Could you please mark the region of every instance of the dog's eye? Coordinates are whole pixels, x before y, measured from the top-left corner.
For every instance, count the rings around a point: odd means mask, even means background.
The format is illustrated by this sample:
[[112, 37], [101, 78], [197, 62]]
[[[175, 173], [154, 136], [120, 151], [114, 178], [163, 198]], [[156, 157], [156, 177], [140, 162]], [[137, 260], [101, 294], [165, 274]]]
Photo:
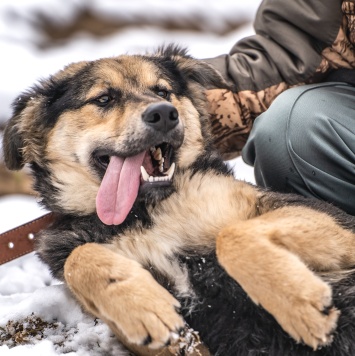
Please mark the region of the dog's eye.
[[112, 99], [113, 98], [108, 95], [103, 95], [94, 100], [96, 101], [95, 102], [100, 106], [106, 106], [107, 104], [111, 102]]
[[156, 94], [160, 97], [164, 99], [169, 99], [170, 94], [168, 90], [162, 89], [156, 89]]

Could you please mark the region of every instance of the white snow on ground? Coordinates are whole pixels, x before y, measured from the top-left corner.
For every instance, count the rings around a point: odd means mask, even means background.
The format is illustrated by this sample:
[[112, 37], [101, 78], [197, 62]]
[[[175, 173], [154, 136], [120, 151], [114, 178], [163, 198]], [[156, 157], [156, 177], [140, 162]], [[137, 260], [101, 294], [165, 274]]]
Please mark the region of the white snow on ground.
[[[81, 34], [62, 46], [43, 51], [36, 48], [34, 44], [39, 35], [34, 27], [16, 18], [9, 19], [4, 15], [14, 8], [26, 18], [31, 20], [38, 9], [60, 23], [66, 21], [74, 15], [75, 7], [81, 4], [81, 0], [21, 0], [2, 0], [0, 4], [0, 40], [1, 54], [0, 77], [0, 119], [8, 118], [11, 114], [10, 104], [19, 93], [36, 82], [39, 78], [48, 76], [72, 61], [87, 60], [127, 53], [142, 53], [164, 43], [174, 42], [188, 47], [192, 55], [199, 58], [213, 57], [227, 52], [238, 39], [253, 33], [251, 21], [260, 1], [256, 0], [180, 0], [175, 2], [162, 0], [134, 0], [128, 1], [94, 0], [89, 5], [104, 16], [115, 18], [124, 17], [128, 19], [143, 16], [151, 19], [149, 26], [128, 28], [104, 39], [97, 39]], [[123, 355], [127, 354], [112, 335], [106, 325], [84, 313], [63, 285], [52, 279], [48, 270], [37, 258], [34, 254], [30, 254], [0, 267], [0, 341], [2, 333], [16, 334], [16, 321], [20, 321], [25, 327], [36, 328], [36, 317], [51, 324], [39, 329], [36, 336], [30, 337], [30, 342], [19, 346], [12, 347], [11, 341], [0, 343], [0, 356], [15, 355], [27, 356], [82, 355]], [[0, 233], [47, 213], [36, 204], [35, 198], [21, 196], [0, 197]], [[181, 21], [193, 21], [198, 14], [200, 25], [207, 32], [169, 32], [160, 30], [153, 25], [170, 18]], [[226, 37], [213, 34], [210, 30], [221, 30], [223, 22], [236, 16], [251, 22]], [[253, 181], [253, 169], [246, 166], [239, 158], [230, 162], [237, 178]]]

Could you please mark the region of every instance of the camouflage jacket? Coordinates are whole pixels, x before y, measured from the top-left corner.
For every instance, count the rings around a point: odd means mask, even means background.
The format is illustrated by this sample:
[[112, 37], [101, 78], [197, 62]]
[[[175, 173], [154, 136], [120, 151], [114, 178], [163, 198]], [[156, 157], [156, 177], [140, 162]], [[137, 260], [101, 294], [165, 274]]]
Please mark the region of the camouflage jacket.
[[258, 10], [254, 24], [255, 35], [245, 38], [236, 43], [228, 54], [206, 60], [220, 72], [227, 82], [231, 83], [235, 89], [231, 91], [217, 88], [213, 88], [207, 92], [212, 120], [212, 128], [216, 144], [225, 159], [230, 159], [239, 155], [246, 141], [254, 120], [259, 114], [266, 110], [277, 96], [290, 87], [317, 82], [324, 80], [330, 72], [340, 68], [346, 68], [350, 69], [355, 67], [355, 0], [264, 0]]

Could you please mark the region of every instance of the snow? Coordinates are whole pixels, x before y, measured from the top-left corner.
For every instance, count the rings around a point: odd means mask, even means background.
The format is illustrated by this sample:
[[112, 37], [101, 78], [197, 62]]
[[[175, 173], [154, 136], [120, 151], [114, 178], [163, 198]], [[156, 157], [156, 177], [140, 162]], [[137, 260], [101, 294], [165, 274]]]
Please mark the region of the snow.
[[31, 338], [33, 345], [22, 345], [11, 348], [8, 347], [12, 345], [11, 340], [6, 342], [0, 349], [0, 355], [32, 355], [36, 356], [42, 354], [47, 356], [52, 355], [64, 354], [69, 355], [105, 355], [109, 354], [121, 356], [128, 354], [111, 333], [108, 327], [100, 321], [84, 313], [63, 284], [38, 289], [32, 293], [22, 293], [5, 297], [1, 297], [0, 320], [0, 324], [3, 328], [10, 320], [26, 321], [22, 324], [29, 323], [35, 316], [40, 318], [51, 323], [38, 333], [44, 339]]
[[[0, 44], [1, 48], [0, 85], [0, 124], [11, 116], [11, 103], [19, 93], [32, 85], [39, 79], [57, 71], [70, 62], [82, 60], [87, 60], [127, 53], [143, 53], [165, 43], [175, 42], [189, 48], [189, 53], [198, 58], [212, 57], [228, 52], [237, 39], [253, 34], [251, 21], [261, 0], [182, 0], [169, 2], [161, 0], [134, 0], [117, 2], [112, 0], [93, 0], [89, 2], [91, 9], [102, 16], [129, 21], [133, 24], [105, 38], [96, 38], [80, 33], [60, 46], [42, 50], [35, 44], [43, 38], [36, 27], [30, 24], [38, 12], [48, 15], [53, 22], [62, 23], [67, 22], [74, 17], [76, 11], [84, 2], [80, 0], [66, 1], [63, 7], [63, 0], [2, 0], [0, 4]], [[0, 356], [79, 355], [129, 355], [116, 340], [106, 325], [83, 312], [64, 285], [53, 279], [48, 270], [32, 253], [0, 267]], [[0, 197], [0, 233], [47, 213], [37, 203], [33, 197], [23, 196]], [[12, 343], [11, 338], [5, 342], [4, 334], [6, 330], [10, 336], [18, 335], [13, 323], [19, 322], [32, 327], [36, 317], [49, 324], [42, 329], [26, 343], [22, 345]], [[170, 31], [158, 29], [159, 24], [170, 21], [182, 24], [197, 20], [200, 27], [205, 32], [191, 31]], [[237, 178], [253, 182], [253, 168], [247, 167], [239, 158], [230, 162]], [[237, 30], [226, 35], [220, 36], [226, 25], [237, 18], [246, 23]], [[138, 19], [144, 19], [144, 26], [134, 26]]]

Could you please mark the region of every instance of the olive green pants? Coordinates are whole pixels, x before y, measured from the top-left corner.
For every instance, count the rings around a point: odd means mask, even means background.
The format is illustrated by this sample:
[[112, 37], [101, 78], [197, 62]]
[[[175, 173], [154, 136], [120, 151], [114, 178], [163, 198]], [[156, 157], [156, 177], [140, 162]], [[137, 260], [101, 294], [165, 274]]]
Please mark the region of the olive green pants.
[[307, 85], [287, 90], [276, 98], [268, 110], [256, 119], [248, 141], [242, 152], [242, 157], [246, 163], [254, 166], [256, 184], [282, 192], [292, 192], [325, 200], [334, 204], [351, 214], [355, 216], [355, 87], [341, 83], [323, 83], [319, 84]]

